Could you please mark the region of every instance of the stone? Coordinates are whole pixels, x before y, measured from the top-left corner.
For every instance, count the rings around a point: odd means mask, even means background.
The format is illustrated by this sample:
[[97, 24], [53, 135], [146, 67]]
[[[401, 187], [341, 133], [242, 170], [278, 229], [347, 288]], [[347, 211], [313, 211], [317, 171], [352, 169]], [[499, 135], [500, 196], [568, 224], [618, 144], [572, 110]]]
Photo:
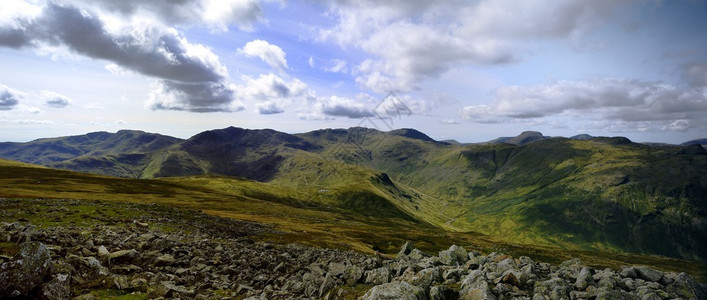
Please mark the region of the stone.
[[110, 274], [110, 271], [102, 265], [100, 261], [94, 257], [81, 257], [69, 254], [66, 260], [75, 270], [73, 279], [83, 287], [92, 287], [100, 284], [102, 280]]
[[476, 288], [475, 289], [471, 289], [467, 291], [462, 291], [459, 298], [461, 300], [495, 300], [497, 299], [495, 295], [488, 288], [484, 289], [480, 289]]
[[408, 255], [408, 256], [411, 260], [418, 261], [419, 261], [428, 256], [420, 250], [418, 249], [413, 249]]
[[154, 265], [157, 266], [165, 266], [174, 264], [176, 261], [176, 259], [170, 254], [164, 254], [155, 258]]
[[69, 299], [71, 294], [70, 287], [70, 276], [67, 274], [55, 274], [50, 281], [42, 284], [40, 289], [39, 298], [45, 300], [58, 300]]
[[515, 269], [517, 266], [512, 258], [507, 258], [497, 263], [496, 267], [495, 272], [502, 273], [506, 272], [504, 271]]
[[333, 288], [336, 286], [336, 282], [334, 278], [331, 274], [327, 274], [322, 284], [319, 289], [318, 296], [318, 297], [322, 297], [326, 294]]
[[463, 265], [467, 262], [468, 258], [468, 252], [462, 247], [456, 245], [452, 245], [448, 250], [440, 251], [438, 256], [441, 263], [445, 265], [452, 266], [456, 266]]
[[354, 265], [349, 265], [345, 270], [343, 276], [343, 278], [347, 285], [352, 286], [359, 282], [363, 275], [365, 270], [363, 267], [358, 266]]
[[445, 286], [435, 286], [431, 287], [429, 292], [430, 296], [430, 300], [455, 300], [459, 298], [459, 293], [453, 289]]
[[45, 278], [50, 275], [51, 269], [51, 260], [50, 253], [45, 245], [39, 242], [26, 242], [21, 245], [18, 253], [14, 255], [11, 260], [0, 265], [0, 298], [8, 297], [25, 297], [29, 296], [31, 291], [44, 282]]
[[519, 279], [515, 276], [513, 272], [508, 272], [501, 278], [500, 282], [502, 283], [509, 284], [516, 287], [521, 287], [521, 283]]
[[343, 275], [346, 270], [346, 265], [342, 263], [332, 262], [329, 265], [327, 273], [335, 277]]
[[591, 269], [587, 267], [583, 267], [581, 271], [579, 273], [574, 284], [576, 289], [580, 291], [586, 290], [588, 286], [593, 285], [595, 284], [594, 280], [592, 276], [593, 276]]
[[112, 275], [110, 279], [111, 284], [112, 282], [111, 288], [114, 288], [120, 290], [125, 290], [131, 287], [130, 286], [127, 276], [123, 275]]
[[627, 268], [623, 268], [621, 272], [619, 273], [621, 277], [625, 278], [629, 278], [634, 279], [638, 278], [638, 276], [636, 272], [635, 267], [625, 267]]
[[382, 267], [380, 268], [379, 268], [368, 271], [365, 272], [365, 283], [367, 284], [371, 284], [378, 285], [390, 282], [390, 271], [388, 268]]
[[365, 300], [426, 300], [427, 299], [425, 290], [406, 282], [393, 282], [375, 286], [366, 292], [361, 299]]
[[636, 265], [635, 270], [637, 277], [643, 279], [647, 281], [655, 282], [659, 282], [663, 275], [663, 272], [644, 266], [637, 266]]
[[113, 252], [108, 255], [108, 260], [109, 264], [122, 264], [131, 263], [135, 261], [139, 256], [139, 252], [133, 248], [129, 250], [121, 250]]
[[697, 283], [691, 276], [683, 272], [678, 274], [673, 283], [668, 286], [668, 291], [686, 299], [707, 299], [707, 291], [703, 290], [702, 286]]
[[442, 279], [441, 272], [439, 268], [430, 268], [428, 269], [424, 269], [413, 275], [403, 279], [404, 280], [412, 284], [420, 287], [426, 290], [435, 282], [441, 283]]
[[404, 245], [401, 248], [401, 249], [397, 255], [396, 258], [400, 258], [405, 257], [409, 254], [411, 253], [411, 252], [414, 248], [411, 242], [410, 241], [406, 241]]
[[631, 300], [636, 299], [627, 292], [619, 289], [620, 290], [599, 290], [597, 291], [595, 300]]

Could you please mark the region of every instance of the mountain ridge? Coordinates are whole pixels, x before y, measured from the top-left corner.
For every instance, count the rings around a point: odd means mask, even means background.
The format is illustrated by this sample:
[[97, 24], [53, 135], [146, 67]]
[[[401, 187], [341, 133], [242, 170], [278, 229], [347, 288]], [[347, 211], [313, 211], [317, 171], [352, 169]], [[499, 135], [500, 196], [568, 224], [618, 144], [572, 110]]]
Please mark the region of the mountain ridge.
[[[419, 131], [408, 129], [386, 132], [368, 128], [326, 129], [297, 134], [289, 134], [267, 129], [257, 130], [229, 127], [200, 133], [186, 140], [165, 138], [158, 135], [128, 131], [119, 134], [93, 133], [84, 137], [57, 138], [35, 141], [25, 144], [31, 152], [21, 152], [22, 145], [0, 145], [0, 158], [19, 153], [38, 155], [36, 162], [47, 166], [123, 177], [148, 178], [213, 174], [242, 177], [297, 191], [318, 205], [329, 205], [349, 210], [365, 211], [380, 208], [394, 215], [407, 217], [453, 231], [475, 231], [531, 244], [587, 249], [604, 249], [658, 254], [701, 261], [707, 260], [707, 234], [703, 225], [707, 219], [707, 182], [707, 151], [700, 146], [650, 145], [635, 143], [624, 137], [549, 138], [538, 132], [525, 132], [516, 137], [492, 143], [457, 145], [435, 141]], [[134, 141], [130, 143], [107, 142], [112, 141]]]

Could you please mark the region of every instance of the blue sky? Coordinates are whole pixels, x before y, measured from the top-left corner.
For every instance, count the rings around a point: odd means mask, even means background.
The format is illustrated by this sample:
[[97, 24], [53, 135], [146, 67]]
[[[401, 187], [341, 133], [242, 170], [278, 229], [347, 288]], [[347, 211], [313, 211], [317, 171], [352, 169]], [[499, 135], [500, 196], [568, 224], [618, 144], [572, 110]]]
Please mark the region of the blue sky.
[[29, 141], [35, 138], [134, 129], [186, 138], [204, 130], [227, 127], [268, 128], [293, 133], [323, 128], [345, 128], [359, 125], [386, 130], [404, 127], [419, 129], [434, 138], [478, 142], [533, 129], [555, 137], [586, 133], [597, 136], [625, 136], [635, 141], [679, 143], [707, 135], [707, 1], [563, 0], [559, 1], [463, 0], [433, 1], [311, 0], [305, 1], [267, 0], [127, 0], [123, 1], [95, 0], [2, 0], [0, 10], [0, 141]]

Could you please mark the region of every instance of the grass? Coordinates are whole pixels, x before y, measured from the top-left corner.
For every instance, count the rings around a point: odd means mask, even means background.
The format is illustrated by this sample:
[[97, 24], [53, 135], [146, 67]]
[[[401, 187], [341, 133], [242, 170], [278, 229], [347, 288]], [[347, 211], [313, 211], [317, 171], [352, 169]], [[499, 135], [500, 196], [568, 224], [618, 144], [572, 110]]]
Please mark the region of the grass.
[[[280, 243], [299, 243], [307, 245], [371, 253], [377, 250], [388, 255], [394, 255], [405, 241], [410, 240], [421, 250], [433, 254], [454, 244], [484, 252], [499, 251], [515, 256], [527, 255], [533, 258], [556, 263], [576, 257], [595, 267], [617, 267], [637, 263], [650, 265], [663, 270], [685, 271], [704, 281], [707, 277], [705, 265], [687, 261], [662, 257], [599, 251], [565, 250], [554, 247], [513, 243], [475, 232], [454, 232], [412, 219], [399, 210], [391, 210], [359, 212], [363, 207], [352, 209], [346, 205], [354, 198], [339, 203], [335, 199], [348, 192], [344, 186], [336, 186], [326, 193], [314, 188], [310, 191], [238, 178], [218, 176], [196, 176], [148, 180], [116, 178], [14, 164], [0, 161], [0, 197], [17, 198], [44, 198], [46, 205], [32, 208], [25, 206], [3, 208], [8, 221], [25, 219], [42, 226], [59, 226], [64, 225], [87, 226], [94, 222], [129, 222], [139, 217], [142, 212], [120, 208], [100, 209], [88, 203], [93, 201], [119, 203], [154, 203], [202, 211], [213, 215], [273, 225], [274, 232], [253, 238]], [[73, 199], [86, 201], [87, 205], [78, 204], [59, 214], [46, 218], [51, 199]], [[358, 183], [350, 187], [356, 190], [363, 187], [375, 196], [383, 193], [373, 181]]]

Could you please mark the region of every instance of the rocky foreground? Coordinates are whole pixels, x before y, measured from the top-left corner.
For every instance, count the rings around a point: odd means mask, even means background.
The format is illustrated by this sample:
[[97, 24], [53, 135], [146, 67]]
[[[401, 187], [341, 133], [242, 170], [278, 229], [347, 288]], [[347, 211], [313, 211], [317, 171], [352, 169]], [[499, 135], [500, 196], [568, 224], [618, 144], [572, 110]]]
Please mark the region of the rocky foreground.
[[[666, 273], [643, 266], [631, 266], [619, 271], [609, 269], [599, 270], [585, 266], [578, 260], [569, 260], [558, 266], [536, 261], [524, 256], [515, 258], [499, 253], [484, 255], [455, 245], [434, 255], [429, 255], [415, 248], [409, 243], [405, 244], [395, 259], [337, 250], [312, 248], [294, 244], [284, 245], [255, 242], [246, 236], [261, 233], [270, 229], [256, 224], [223, 219], [192, 212], [207, 225], [216, 221], [224, 227], [204, 227], [193, 230], [166, 229], [153, 225], [170, 218], [166, 215], [144, 216], [132, 222], [114, 225], [36, 227], [28, 222], [0, 223], [0, 241], [5, 249], [14, 244], [14, 255], [0, 255], [0, 298], [91, 299], [130, 293], [138, 298], [193, 299], [351, 299], [513, 299], [707, 299], [706, 286], [698, 284], [689, 274]], [[185, 212], [175, 210], [172, 215]]]

